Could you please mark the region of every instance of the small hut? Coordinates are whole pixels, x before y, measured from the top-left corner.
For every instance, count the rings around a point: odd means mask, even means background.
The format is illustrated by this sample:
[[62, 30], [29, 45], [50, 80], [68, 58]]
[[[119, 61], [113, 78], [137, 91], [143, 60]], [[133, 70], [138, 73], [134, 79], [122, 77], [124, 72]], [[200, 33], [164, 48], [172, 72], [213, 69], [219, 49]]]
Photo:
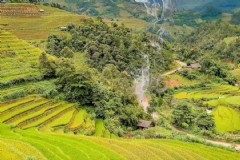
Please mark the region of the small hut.
[[59, 28], [61, 31], [67, 31], [67, 27], [63, 26]]
[[46, 11], [44, 9], [40, 9], [39, 11], [40, 13], [44, 13]]
[[0, 3], [7, 3], [7, 1], [5, 0], [0, 0]]
[[201, 64], [197, 63], [192, 63], [194, 64], [189, 64], [191, 65], [187, 66], [187, 68], [194, 69], [198, 69], [202, 67]]
[[140, 120], [138, 123], [137, 127], [141, 129], [147, 129], [153, 127], [154, 127], [154, 123], [151, 121], [144, 120]]

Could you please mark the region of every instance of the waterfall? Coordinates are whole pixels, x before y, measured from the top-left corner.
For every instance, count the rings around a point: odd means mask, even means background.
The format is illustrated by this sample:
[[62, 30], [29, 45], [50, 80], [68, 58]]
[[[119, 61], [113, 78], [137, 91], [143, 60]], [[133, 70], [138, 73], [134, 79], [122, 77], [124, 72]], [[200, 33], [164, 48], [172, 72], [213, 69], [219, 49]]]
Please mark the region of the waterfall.
[[141, 104], [142, 105], [145, 112], [147, 113], [147, 107], [149, 106], [147, 98], [145, 94], [149, 85], [150, 78], [149, 77], [150, 63], [149, 58], [147, 54], [143, 53], [143, 57], [145, 62], [141, 69], [141, 73], [140, 77], [136, 80], [136, 91], [135, 91]]
[[[163, 37], [166, 33], [166, 31], [162, 26], [156, 25], [160, 22], [170, 21], [171, 23], [173, 20], [174, 7], [175, 5], [177, 0], [134, 0], [140, 2], [144, 3], [145, 10], [147, 14], [154, 18], [152, 22], [153, 29], [156, 30], [156, 34], [160, 40], [163, 40]], [[138, 97], [139, 101], [143, 107], [144, 110], [147, 114], [147, 109], [149, 105], [146, 95], [146, 92], [148, 88], [150, 81], [150, 77], [149, 73], [150, 67], [150, 63], [148, 55], [145, 53], [143, 53], [143, 57], [146, 63], [142, 66], [141, 71], [141, 75], [136, 81], [136, 88], [135, 92]], [[161, 44], [157, 41], [153, 39], [150, 39], [151, 44], [153, 47], [157, 47], [159, 51], [159, 54], [161, 54]], [[156, 112], [152, 117], [157, 118]], [[163, 62], [164, 64], [164, 59]]]

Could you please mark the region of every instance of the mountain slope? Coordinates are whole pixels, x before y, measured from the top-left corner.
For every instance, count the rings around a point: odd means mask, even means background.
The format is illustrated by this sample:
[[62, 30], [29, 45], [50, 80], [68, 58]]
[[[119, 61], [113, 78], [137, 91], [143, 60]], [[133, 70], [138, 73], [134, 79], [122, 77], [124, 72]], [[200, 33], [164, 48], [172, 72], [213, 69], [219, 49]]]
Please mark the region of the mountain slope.
[[[2, 160], [6, 160], [10, 157], [15, 157], [15, 160], [25, 158], [37, 158], [40, 160], [46, 159], [57, 160], [84, 159], [99, 160], [99, 159], [106, 160], [128, 160], [145, 160], [143, 159], [156, 160], [166, 159], [173, 160], [201, 160], [203, 159], [214, 160], [218, 159], [223, 160], [227, 159], [236, 160], [240, 158], [239, 154], [214, 147], [205, 146], [200, 144], [183, 142], [172, 140], [141, 140], [107, 139], [92, 137], [78, 136], [57, 134], [41, 133], [35, 130], [21, 131], [23, 130], [10, 130], [8, 127], [1, 125], [0, 130], [0, 141], [2, 148], [0, 151], [4, 156]], [[30, 148], [31, 152], [25, 152], [26, 148]], [[10, 144], [6, 142], [13, 142]]]
[[37, 80], [41, 79], [41, 77], [39, 67], [39, 57], [40, 55], [43, 51], [31, 45], [24, 41], [19, 39], [10, 33], [5, 31], [0, 30], [0, 57], [1, 55], [0, 64], [0, 69], [1, 67], [0, 74], [0, 85], [11, 84], [17, 83], [21, 81], [33, 80]]

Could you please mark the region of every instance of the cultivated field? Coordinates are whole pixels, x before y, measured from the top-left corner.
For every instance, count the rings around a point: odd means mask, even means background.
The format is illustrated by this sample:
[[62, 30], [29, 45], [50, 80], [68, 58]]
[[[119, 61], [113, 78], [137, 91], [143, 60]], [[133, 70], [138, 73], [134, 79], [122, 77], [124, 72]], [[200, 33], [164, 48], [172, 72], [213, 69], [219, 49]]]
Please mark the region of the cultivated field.
[[210, 107], [208, 108], [213, 108], [213, 113], [215, 121], [216, 126], [216, 130], [220, 132], [231, 131], [239, 131], [240, 129], [240, 100], [239, 102], [240, 96], [240, 91], [239, 87], [236, 87], [228, 85], [214, 85], [216, 86], [211, 86], [199, 89], [193, 89], [185, 92], [181, 92], [181, 91], [175, 94], [174, 98], [179, 99], [201, 100], [204, 101], [202, 102]]
[[[52, 34], [67, 34], [64, 32], [60, 31], [59, 27], [68, 25], [69, 24], [76, 24], [80, 25], [83, 23], [81, 19], [85, 19], [88, 17], [85, 15], [79, 15], [55, 8], [45, 6], [41, 5], [37, 5], [38, 9], [42, 9], [46, 12], [43, 13], [42, 12], [40, 16], [2, 16], [0, 15], [1, 20], [0, 23], [0, 29], [10, 30], [13, 33], [18, 37], [25, 40], [46, 40], [49, 35]], [[121, 18], [116, 22], [120, 24], [125, 23], [127, 27], [136, 28], [142, 28], [147, 27], [148, 23], [142, 20], [137, 19], [133, 18]], [[19, 11], [15, 10], [14, 6], [19, 5], [17, 6], [21, 7], [21, 5], [27, 5], [25, 4], [8, 4], [11, 9], [10, 5], [14, 5], [12, 8], [12, 12], [17, 12]], [[112, 23], [112, 21], [106, 19], [106, 22], [111, 23]]]
[[36, 5], [30, 4], [24, 4], [20, 5], [16, 3], [17, 4], [12, 3], [10, 4], [6, 3], [8, 4], [0, 4], [0, 16], [28, 16], [29, 18], [29, 16], [33, 17], [31, 16], [37, 17], [35, 16], [40, 16], [41, 14], [38, 7]]
[[40, 55], [43, 51], [31, 45], [24, 41], [19, 39], [10, 33], [2, 30], [0, 30], [0, 85], [11, 84], [24, 80], [37, 80], [41, 79], [41, 75], [39, 69], [39, 57]]
[[[25, 17], [27, 16], [0, 16], [1, 19], [0, 24], [0, 28], [7, 30], [9, 30], [13, 33], [19, 38], [26, 40], [38, 40], [47, 39], [47, 37], [51, 34], [62, 34], [62, 33], [59, 28], [59, 27], [74, 23], [78, 24], [82, 21], [80, 20], [85, 18], [85, 16], [82, 16], [75, 14], [70, 13], [63, 10], [58, 9], [50, 7], [42, 6], [38, 6], [37, 5], [38, 9], [43, 9], [45, 12], [40, 15], [42, 16], [35, 17], [31, 16]], [[13, 12], [17, 12], [14, 7], [13, 9], [12, 7]], [[26, 4], [14, 4], [20, 6]], [[13, 4], [8, 4], [11, 5]]]
[[92, 120], [89, 114], [87, 114], [85, 109], [81, 108], [76, 105], [61, 101], [59, 102], [43, 98], [36, 95], [37, 96], [30, 96], [10, 101], [2, 103], [0, 103], [0, 122], [8, 125], [14, 127], [23, 129], [36, 128], [36, 127], [40, 130], [53, 132], [55, 131], [59, 132], [60, 131], [67, 133], [75, 133], [80, 132], [88, 135], [92, 135], [95, 133], [96, 136], [109, 137], [111, 136], [109, 132], [104, 127], [103, 123], [99, 123], [98, 121], [102, 122], [102, 120], [97, 120], [96, 122]]
[[72, 159], [91, 160], [122, 160], [126, 159], [131, 160], [182, 160], [223, 160], [229, 159], [234, 160], [238, 160], [240, 156], [238, 153], [228, 151], [221, 149], [200, 144], [190, 143], [171, 140], [135, 140], [113, 139], [108, 139], [97, 137], [89, 137], [77, 135], [68, 135], [52, 133], [53, 134], [39, 132], [34, 129], [28, 130], [26, 131], [17, 129], [13, 130], [4, 125], [0, 125], [0, 142], [1, 146], [0, 155], [2, 160], [14, 159], [15, 160], [25, 159], [52, 160], [74, 160]]

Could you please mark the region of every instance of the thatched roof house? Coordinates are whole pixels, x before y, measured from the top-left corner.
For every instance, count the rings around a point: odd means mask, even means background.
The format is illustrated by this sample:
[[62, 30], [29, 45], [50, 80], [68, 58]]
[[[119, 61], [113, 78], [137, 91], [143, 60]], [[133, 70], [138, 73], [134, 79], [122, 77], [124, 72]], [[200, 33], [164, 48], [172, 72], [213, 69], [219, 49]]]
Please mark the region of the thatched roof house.
[[147, 128], [154, 127], [154, 123], [151, 121], [144, 120], [140, 120], [138, 123], [137, 127], [141, 128], [142, 129]]

